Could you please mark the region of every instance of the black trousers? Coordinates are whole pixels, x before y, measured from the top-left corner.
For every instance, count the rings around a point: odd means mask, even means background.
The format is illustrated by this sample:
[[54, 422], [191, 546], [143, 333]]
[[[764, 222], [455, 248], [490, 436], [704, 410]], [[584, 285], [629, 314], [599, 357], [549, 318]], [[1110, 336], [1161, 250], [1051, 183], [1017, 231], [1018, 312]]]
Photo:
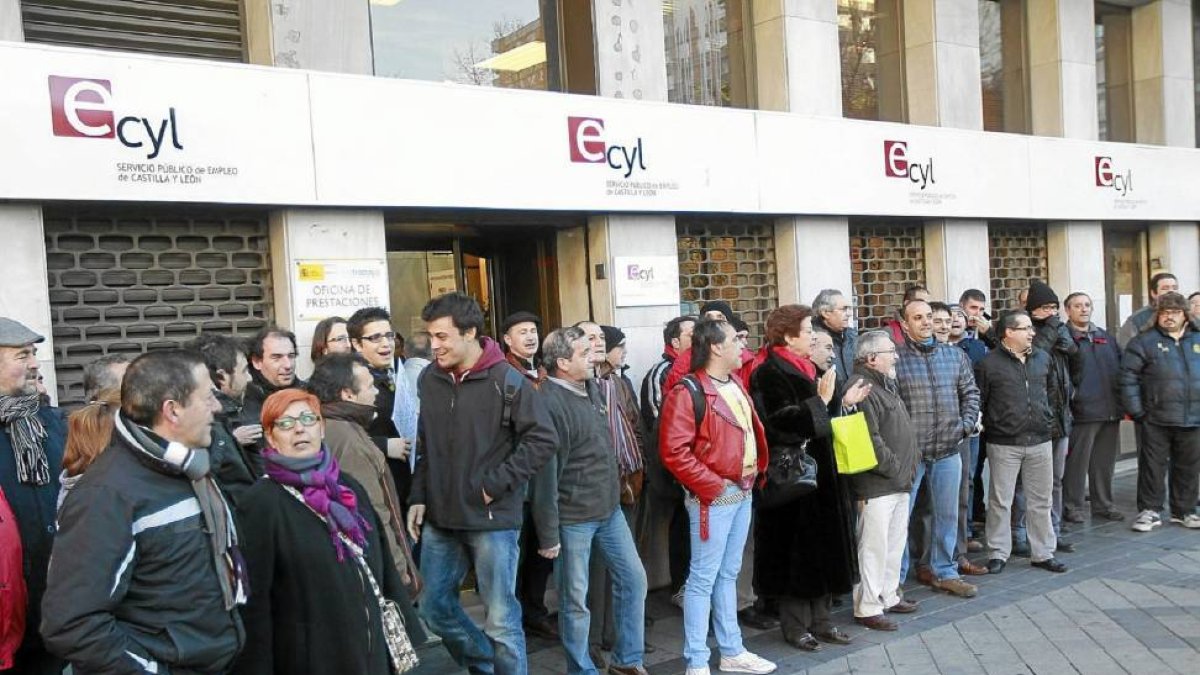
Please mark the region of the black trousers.
[[521, 533], [520, 557], [516, 590], [516, 595], [522, 607], [523, 621], [538, 621], [548, 617], [549, 613], [545, 603], [545, 597], [548, 581], [554, 570], [554, 561], [543, 557], [538, 554], [539, 543], [533, 521], [530, 503], [526, 501], [524, 507], [524, 521]]
[[781, 624], [781, 629], [785, 638], [793, 640], [798, 639], [806, 633], [823, 633], [829, 631], [833, 626], [830, 616], [832, 600], [832, 596], [827, 594], [814, 599], [805, 599], [789, 596], [784, 596], [779, 599], [779, 608]]
[[691, 553], [690, 548], [690, 520], [682, 498], [671, 503], [671, 517], [668, 530], [668, 550], [671, 594], [675, 594], [682, 589], [688, 577]]
[[1195, 511], [1200, 483], [1200, 428], [1171, 427], [1146, 423], [1142, 425], [1142, 436], [1138, 459], [1137, 502], [1139, 510], [1161, 511], [1164, 501], [1163, 497], [1164, 479], [1169, 481], [1169, 503], [1171, 516], [1182, 517]]

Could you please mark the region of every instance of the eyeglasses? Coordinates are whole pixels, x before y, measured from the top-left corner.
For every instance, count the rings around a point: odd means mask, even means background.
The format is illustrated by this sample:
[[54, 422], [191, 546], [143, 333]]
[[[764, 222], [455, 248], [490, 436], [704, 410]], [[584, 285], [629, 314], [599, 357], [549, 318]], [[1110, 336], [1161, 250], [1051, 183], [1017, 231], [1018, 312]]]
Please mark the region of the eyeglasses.
[[276, 419], [273, 424], [274, 427], [283, 430], [292, 430], [298, 423], [305, 427], [311, 427], [321, 420], [320, 416], [310, 412], [305, 412], [296, 417], [281, 417]]
[[383, 340], [394, 341], [396, 337], [396, 332], [386, 332], [384, 333], [379, 333], [362, 337], [361, 340], [375, 344]]
[[326, 342], [329, 343], [345, 343], [349, 341], [349, 335], [343, 335], [341, 336], [327, 339]]
[[886, 350], [874, 352], [873, 351], [872, 355], [896, 355], [898, 350], [893, 349], [891, 350]]
[[1008, 330], [1012, 331], [1017, 331], [1030, 332], [1034, 330], [1033, 326], [1021, 326], [1013, 327]]

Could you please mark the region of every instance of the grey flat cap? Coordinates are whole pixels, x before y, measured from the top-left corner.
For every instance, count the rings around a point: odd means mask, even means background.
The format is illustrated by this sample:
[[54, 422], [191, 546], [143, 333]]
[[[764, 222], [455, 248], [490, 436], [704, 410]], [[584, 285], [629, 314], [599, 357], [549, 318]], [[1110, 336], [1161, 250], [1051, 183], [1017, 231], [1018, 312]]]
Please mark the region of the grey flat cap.
[[21, 347], [33, 343], [40, 343], [44, 341], [45, 337], [36, 333], [18, 321], [5, 317], [0, 317], [0, 346], [9, 347]]

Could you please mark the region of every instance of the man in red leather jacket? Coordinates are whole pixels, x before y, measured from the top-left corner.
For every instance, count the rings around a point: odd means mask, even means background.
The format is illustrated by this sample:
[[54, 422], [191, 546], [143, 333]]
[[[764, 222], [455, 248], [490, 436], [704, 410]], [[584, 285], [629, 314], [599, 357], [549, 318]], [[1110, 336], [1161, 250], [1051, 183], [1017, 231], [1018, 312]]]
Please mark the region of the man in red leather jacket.
[[[684, 593], [684, 651], [688, 675], [708, 675], [709, 650], [706, 640], [710, 611], [721, 656], [720, 669], [725, 672], [771, 673], [776, 665], [744, 649], [737, 619], [736, 581], [751, 520], [752, 486], [767, 467], [768, 453], [764, 430], [736, 373], [741, 364], [741, 345], [732, 326], [726, 321], [705, 319], [694, 328], [690, 376], [671, 389], [664, 400], [660, 420], [660, 452], [664, 465], [688, 491], [685, 503], [691, 523], [691, 561]], [[704, 402], [703, 415], [697, 415], [692, 392], [701, 391]]]

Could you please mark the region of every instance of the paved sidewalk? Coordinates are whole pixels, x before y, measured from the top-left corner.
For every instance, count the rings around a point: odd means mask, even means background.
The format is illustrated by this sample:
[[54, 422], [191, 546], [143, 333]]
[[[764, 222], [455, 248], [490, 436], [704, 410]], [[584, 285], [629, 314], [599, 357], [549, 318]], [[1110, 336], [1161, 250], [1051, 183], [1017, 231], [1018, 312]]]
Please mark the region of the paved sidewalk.
[[[744, 630], [746, 647], [780, 664], [779, 673], [833, 674], [838, 673], [1050, 674], [1069, 673], [1199, 673], [1200, 665], [1200, 533], [1169, 524], [1151, 533], [1135, 533], [1128, 528], [1134, 513], [1134, 476], [1129, 461], [1123, 461], [1115, 485], [1118, 506], [1130, 517], [1125, 522], [1076, 524], [1065, 538], [1077, 544], [1077, 552], [1060, 556], [1072, 569], [1063, 575], [1031, 568], [1027, 559], [1014, 557], [1001, 575], [968, 578], [980, 586], [977, 598], [962, 600], [910, 583], [905, 596], [921, 603], [918, 614], [892, 617], [902, 625], [895, 633], [870, 632], [853, 623], [848, 601], [834, 613], [835, 620], [855, 641], [846, 647], [825, 646], [822, 652], [809, 655], [784, 643], [778, 631]], [[645, 657], [652, 675], [684, 673], [681, 657], [681, 613], [658, 591], [648, 601], [647, 613], [656, 620], [646, 639], [658, 649]], [[530, 639], [531, 674], [564, 673], [562, 650], [554, 643]], [[425, 651], [420, 674], [460, 673], [441, 647]]]

